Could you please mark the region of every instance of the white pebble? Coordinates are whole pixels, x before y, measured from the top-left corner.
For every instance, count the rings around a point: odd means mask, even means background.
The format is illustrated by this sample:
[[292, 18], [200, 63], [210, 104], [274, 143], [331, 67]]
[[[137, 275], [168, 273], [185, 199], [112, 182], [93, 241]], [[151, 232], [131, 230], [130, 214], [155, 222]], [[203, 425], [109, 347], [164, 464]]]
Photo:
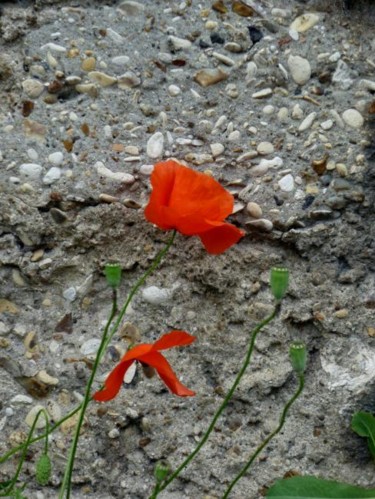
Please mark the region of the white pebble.
[[274, 151], [274, 147], [272, 143], [265, 141], [261, 142], [260, 142], [257, 147], [257, 152], [261, 155], [265, 155], [272, 154]]
[[149, 157], [154, 159], [158, 158], [162, 156], [164, 144], [164, 138], [162, 133], [160, 132], [155, 132], [149, 139], [147, 143], [146, 152]]
[[271, 105], [266, 105], [263, 109], [263, 111], [262, 109], [263, 114], [268, 115], [272, 115], [275, 111], [275, 107]]
[[95, 338], [91, 338], [83, 343], [80, 348], [80, 352], [84, 355], [90, 355], [94, 354], [98, 351], [101, 341], [101, 340]]
[[27, 96], [33, 99], [35, 99], [41, 95], [41, 94], [44, 90], [44, 84], [39, 81], [35, 79], [30, 78], [25, 80], [22, 83], [22, 87]]
[[58, 151], [58, 152], [51, 153], [48, 157], [49, 162], [56, 166], [58, 166], [62, 164], [64, 157], [62, 152]]
[[223, 153], [225, 148], [224, 149], [224, 145], [220, 143], [215, 143], [210, 145], [211, 152], [213, 157], [216, 157]]
[[111, 62], [116, 65], [119, 66], [123, 66], [129, 63], [130, 59], [128, 56], [124, 55], [122, 56], [117, 56], [112, 58]]
[[63, 46], [50, 42], [41, 47], [42, 50], [48, 49], [55, 52], [63, 53], [67, 51], [67, 49]]
[[281, 190], [285, 192], [289, 192], [293, 191], [294, 187], [294, 179], [292, 175], [291, 174], [287, 174], [278, 181], [278, 184]]
[[27, 154], [30, 160], [35, 161], [37, 160], [39, 156], [36, 150], [32, 148], [30, 148], [27, 150]]
[[313, 123], [317, 115], [317, 113], [315, 112], [311, 112], [302, 122], [297, 130], [301, 132], [306, 130], [311, 127], [312, 123]]
[[140, 170], [139, 170], [141, 174], [149, 176], [152, 172], [154, 169], [154, 165], [148, 164], [143, 164], [142, 166], [141, 164]]
[[168, 87], [168, 91], [169, 95], [174, 96], [176, 96], [180, 94], [181, 93], [181, 89], [177, 85], [173, 85], [173, 84]]
[[190, 48], [192, 44], [189, 40], [176, 37], [171, 35], [168, 38], [169, 43], [172, 45], [175, 50], [179, 50], [188, 49]]
[[310, 79], [311, 75], [311, 68], [310, 64], [308, 60], [297, 55], [297, 56], [290, 55], [287, 62], [293, 79], [298, 85], [303, 85]]
[[320, 124], [321, 128], [324, 130], [328, 130], [332, 128], [334, 124], [333, 120], [329, 119]]
[[77, 292], [75, 287], [70, 287], [63, 291], [63, 297], [68, 301], [72, 302], [76, 299], [77, 295]]
[[[25, 423], [30, 427], [32, 427], [34, 423], [36, 417], [39, 412], [43, 409], [45, 410], [45, 407], [39, 404], [37, 404], [30, 410], [25, 419]], [[35, 427], [36, 429], [40, 429], [44, 428], [46, 424], [45, 418], [41, 413], [36, 423]]]
[[26, 395], [20, 394], [15, 396], [10, 400], [11, 404], [29, 404], [33, 403], [33, 398]]
[[275, 158], [271, 159], [262, 159], [259, 164], [259, 166], [261, 165], [265, 165], [269, 168], [280, 168], [283, 164], [283, 159], [277, 156]]
[[266, 88], [261, 90], [260, 90], [252, 94], [252, 98], [257, 99], [267, 98], [273, 94], [273, 92], [272, 88]]
[[303, 111], [300, 105], [298, 103], [294, 105], [292, 112], [292, 118], [298, 120], [302, 119], [303, 117]]
[[173, 294], [173, 290], [162, 288], [155, 286], [149, 286], [142, 291], [142, 296], [143, 300], [151, 304], [155, 305], [159, 305], [165, 303], [171, 299]]
[[123, 172], [113, 172], [106, 167], [103, 163], [99, 161], [94, 165], [97, 171], [98, 175], [108, 178], [109, 180], [118, 181], [125, 184], [130, 184], [134, 183], [135, 179], [133, 175]]
[[344, 122], [350, 127], [358, 129], [362, 127], [364, 123], [364, 119], [360, 113], [355, 109], [348, 109], [342, 113], [342, 117]]
[[109, 38], [116, 44], [121, 44], [125, 41], [123, 37], [117, 32], [111, 28], [109, 27], [110, 28], [106, 28], [106, 33]]
[[237, 130], [233, 130], [228, 136], [228, 141], [238, 141], [240, 139], [241, 135], [239, 131]]
[[40, 176], [43, 169], [41, 165], [34, 163], [24, 163], [20, 165], [20, 173], [26, 177], [30, 179], [38, 179]]
[[277, 116], [280, 122], [284, 123], [288, 121], [289, 115], [289, 111], [287, 107], [283, 107], [279, 109]]
[[50, 168], [43, 178], [43, 184], [48, 185], [50, 185], [60, 179], [61, 175], [61, 169], [55, 166], [51, 168]]

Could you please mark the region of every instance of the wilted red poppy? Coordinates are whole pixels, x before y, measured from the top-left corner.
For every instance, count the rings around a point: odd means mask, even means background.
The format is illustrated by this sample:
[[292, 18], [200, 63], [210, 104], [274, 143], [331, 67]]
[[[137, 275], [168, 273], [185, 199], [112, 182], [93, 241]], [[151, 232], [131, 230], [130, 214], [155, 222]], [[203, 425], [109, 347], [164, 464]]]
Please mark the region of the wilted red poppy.
[[143, 344], [136, 346], [128, 351], [123, 357], [118, 365], [111, 372], [105, 382], [104, 388], [93, 395], [94, 400], [103, 402], [113, 399], [118, 393], [121, 387], [125, 373], [136, 360], [145, 365], [150, 366], [156, 370], [162, 380], [171, 391], [173, 393], [179, 396], [191, 396], [196, 394], [180, 383], [170, 365], [165, 358], [159, 351], [173, 347], [187, 345], [195, 341], [195, 337], [183, 331], [173, 331], [166, 334], [152, 344]]
[[223, 252], [238, 241], [245, 233], [233, 225], [225, 222], [224, 219], [232, 213], [234, 204], [233, 196], [228, 192], [213, 178], [203, 173], [197, 172], [172, 160], [155, 164], [151, 177], [151, 183], [153, 188], [148, 205], [145, 209], [145, 218], [164, 230], [174, 229], [185, 235], [197, 235], [201, 240], [207, 251], [212, 254], [218, 254]]

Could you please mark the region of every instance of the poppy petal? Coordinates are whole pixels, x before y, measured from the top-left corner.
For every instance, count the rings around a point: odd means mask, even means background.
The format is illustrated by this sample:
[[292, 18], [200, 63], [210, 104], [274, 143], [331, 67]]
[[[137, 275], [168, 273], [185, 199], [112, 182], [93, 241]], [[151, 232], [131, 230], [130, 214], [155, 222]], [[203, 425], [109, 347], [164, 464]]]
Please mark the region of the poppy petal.
[[153, 188], [148, 205], [145, 210], [145, 218], [165, 231], [174, 228], [185, 235], [194, 235], [200, 232], [204, 232], [210, 228], [210, 222], [221, 222], [232, 212], [234, 201], [233, 196], [220, 185], [216, 180], [209, 176], [186, 167], [172, 160], [155, 164], [151, 179]]
[[131, 360], [137, 360], [142, 358], [142, 356], [148, 353], [153, 350], [153, 344], [141, 344], [136, 346], [129, 349], [122, 358], [120, 362]]
[[141, 361], [155, 368], [158, 374], [162, 380], [165, 384], [170, 390], [174, 394], [182, 397], [187, 396], [191, 396], [195, 395], [195, 392], [191, 391], [180, 382], [172, 369], [170, 365], [163, 355], [158, 352], [154, 351], [145, 356]]
[[104, 384], [104, 388], [98, 391], [93, 395], [93, 399], [97, 401], [103, 402], [111, 400], [116, 397], [122, 385], [123, 380], [125, 374], [127, 370], [134, 361], [135, 360], [128, 360], [130, 361], [121, 362], [114, 368], [107, 378]]
[[189, 334], [183, 331], [175, 330], [171, 332], [163, 335], [161, 338], [154, 342], [152, 350], [157, 350], [157, 351], [190, 344], [195, 341], [196, 337]]
[[213, 228], [205, 232], [198, 234], [204, 246], [208, 253], [213, 254], [218, 254], [222, 253], [227, 249], [238, 242], [246, 233], [233, 225], [228, 223], [224, 223], [221, 225]]

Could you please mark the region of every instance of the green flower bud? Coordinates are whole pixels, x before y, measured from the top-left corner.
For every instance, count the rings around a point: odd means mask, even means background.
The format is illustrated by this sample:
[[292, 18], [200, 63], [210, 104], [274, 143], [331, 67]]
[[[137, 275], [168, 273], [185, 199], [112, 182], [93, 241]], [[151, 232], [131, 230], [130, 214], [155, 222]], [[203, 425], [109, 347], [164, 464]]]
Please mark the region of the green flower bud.
[[306, 368], [307, 358], [307, 354], [306, 345], [301, 342], [293, 342], [290, 346], [289, 353], [290, 361], [294, 370], [298, 374], [303, 374]]
[[107, 281], [107, 282], [111, 287], [115, 289], [119, 287], [121, 280], [121, 268], [119, 264], [106, 264], [105, 266], [104, 273], [106, 277]]
[[271, 270], [270, 279], [270, 283], [272, 292], [276, 300], [281, 300], [285, 295], [288, 287], [289, 279], [289, 271], [285, 268], [273, 267]]
[[36, 464], [36, 479], [39, 484], [43, 486], [47, 484], [50, 478], [52, 469], [51, 461], [48, 455], [44, 453], [39, 459]]
[[169, 464], [165, 461], [158, 461], [156, 464], [155, 468], [154, 473], [155, 478], [158, 483], [162, 483], [167, 477], [170, 474], [171, 470]]

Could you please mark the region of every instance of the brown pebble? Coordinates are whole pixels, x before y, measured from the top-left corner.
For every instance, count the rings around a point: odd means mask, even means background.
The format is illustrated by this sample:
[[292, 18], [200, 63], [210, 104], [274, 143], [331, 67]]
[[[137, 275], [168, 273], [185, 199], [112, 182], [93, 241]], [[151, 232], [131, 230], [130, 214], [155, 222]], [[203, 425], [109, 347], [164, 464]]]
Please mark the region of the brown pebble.
[[223, 1], [224, 0], [218, 0], [212, 4], [212, 9], [223, 14], [227, 13], [228, 12], [228, 8], [225, 5]]
[[203, 87], [206, 87], [215, 84], [228, 78], [229, 75], [220, 69], [218, 68], [213, 69], [207, 68], [199, 71], [194, 75], [194, 79], [197, 83]]
[[254, 15], [255, 11], [249, 6], [240, 0], [233, 0], [232, 3], [232, 11], [239, 15], [243, 17], [250, 17]]
[[348, 317], [349, 313], [350, 312], [346, 309], [339, 309], [341, 310], [337, 310], [334, 315], [335, 315], [336, 318], [340, 318], [340, 319]]
[[103, 193], [99, 195], [99, 200], [102, 202], [111, 204], [119, 201], [119, 199], [113, 196]]

